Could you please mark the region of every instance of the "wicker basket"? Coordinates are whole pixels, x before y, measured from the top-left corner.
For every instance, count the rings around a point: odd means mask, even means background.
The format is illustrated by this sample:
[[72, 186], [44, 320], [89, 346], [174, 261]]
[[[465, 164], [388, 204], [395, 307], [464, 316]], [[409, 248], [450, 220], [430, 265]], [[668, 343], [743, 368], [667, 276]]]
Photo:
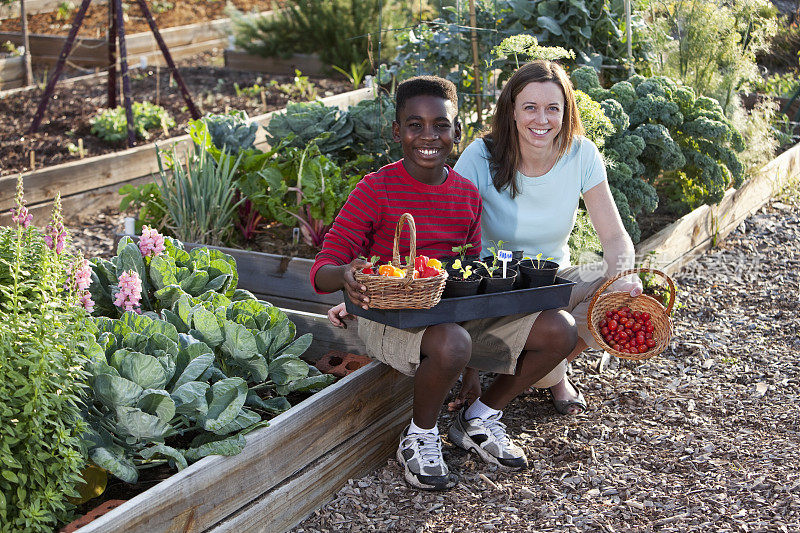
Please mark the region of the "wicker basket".
[[[673, 281], [665, 274], [657, 269], [641, 268], [623, 272], [605, 282], [598, 290], [591, 301], [587, 313], [588, 328], [597, 342], [609, 353], [621, 358], [633, 360], [643, 360], [651, 358], [663, 352], [669, 344], [672, 334], [671, 322], [669, 317], [675, 300], [675, 287]], [[647, 352], [632, 354], [617, 351], [610, 347], [597, 330], [597, 323], [604, 318], [607, 311], [616, 309], [622, 306], [628, 306], [632, 311], [648, 312], [654, 328], [653, 335], [656, 345]], [[612, 283], [624, 276], [641, 272], [647, 272], [658, 275], [665, 279], [669, 287], [669, 300], [666, 310], [660, 302], [650, 296], [644, 295], [633, 297], [627, 292], [619, 292], [603, 293]]]
[[366, 287], [370, 301], [368, 306], [379, 309], [428, 309], [436, 305], [440, 301], [448, 273], [442, 271], [438, 276], [414, 279], [414, 259], [416, 255], [416, 230], [414, 220], [411, 214], [405, 213], [399, 218], [395, 231], [393, 246], [393, 254], [392, 265], [400, 269], [400, 262], [398, 241], [401, 235], [404, 223], [407, 222], [410, 230], [410, 255], [411, 261], [404, 266], [406, 274], [404, 278], [365, 274], [359, 271], [355, 272], [355, 279]]

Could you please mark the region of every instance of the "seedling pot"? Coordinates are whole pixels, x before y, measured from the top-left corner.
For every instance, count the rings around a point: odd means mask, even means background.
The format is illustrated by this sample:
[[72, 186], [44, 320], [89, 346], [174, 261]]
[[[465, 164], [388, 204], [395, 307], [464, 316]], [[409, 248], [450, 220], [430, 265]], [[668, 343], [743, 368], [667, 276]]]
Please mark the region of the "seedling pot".
[[443, 298], [470, 296], [477, 294], [479, 288], [483, 277], [476, 273], [472, 273], [467, 279], [450, 277], [446, 281], [443, 293]]
[[497, 269], [492, 277], [482, 266], [478, 272], [482, 277], [478, 292], [480, 294], [486, 294], [504, 292], [512, 289], [519, 273], [516, 270], [509, 267], [506, 273], [506, 277], [502, 277], [502, 267]]
[[552, 261], [541, 261], [526, 259], [519, 263], [520, 273], [522, 277], [522, 288], [548, 286], [553, 284], [559, 267], [558, 264]]

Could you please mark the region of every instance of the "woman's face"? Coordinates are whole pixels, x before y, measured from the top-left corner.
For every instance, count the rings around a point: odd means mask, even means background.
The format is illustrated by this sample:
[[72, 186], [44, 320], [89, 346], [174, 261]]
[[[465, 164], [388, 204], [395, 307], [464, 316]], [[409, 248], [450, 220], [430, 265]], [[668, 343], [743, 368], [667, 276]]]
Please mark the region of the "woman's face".
[[517, 96], [514, 103], [514, 116], [521, 148], [532, 147], [539, 149], [553, 147], [555, 138], [561, 130], [563, 121], [565, 102], [561, 88], [555, 82], [548, 81], [544, 82], [532, 82], [525, 86]]

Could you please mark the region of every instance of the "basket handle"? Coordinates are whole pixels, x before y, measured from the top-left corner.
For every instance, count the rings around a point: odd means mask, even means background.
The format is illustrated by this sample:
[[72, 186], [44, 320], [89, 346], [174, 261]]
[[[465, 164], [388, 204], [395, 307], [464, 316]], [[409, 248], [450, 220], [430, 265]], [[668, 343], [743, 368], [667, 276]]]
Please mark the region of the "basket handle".
[[395, 230], [393, 245], [393, 258], [392, 262], [396, 267], [400, 267], [399, 243], [399, 239], [402, 233], [403, 226], [407, 221], [410, 232], [410, 254], [411, 260], [405, 266], [406, 275], [402, 283], [407, 284], [413, 281], [414, 265], [414, 258], [416, 258], [416, 230], [414, 218], [410, 213], [403, 213], [398, 220]]
[[588, 313], [590, 313], [597, 300], [611, 284], [621, 278], [631, 274], [648, 273], [656, 274], [666, 280], [669, 288], [669, 300], [666, 309], [666, 315], [670, 315], [674, 304], [676, 293], [675, 285], [671, 278], [661, 271], [656, 269], [648, 268], [637, 268], [624, 271], [616, 275], [608, 280], [597, 290], [590, 303]]

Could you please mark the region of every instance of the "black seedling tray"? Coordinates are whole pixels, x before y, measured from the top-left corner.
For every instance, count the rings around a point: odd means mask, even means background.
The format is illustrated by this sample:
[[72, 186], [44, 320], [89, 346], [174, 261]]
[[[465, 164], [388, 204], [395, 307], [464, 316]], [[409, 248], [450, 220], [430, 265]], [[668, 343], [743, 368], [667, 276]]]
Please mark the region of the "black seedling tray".
[[386, 310], [370, 308], [366, 310], [352, 303], [344, 292], [344, 298], [347, 311], [354, 315], [401, 329], [445, 323], [461, 322], [474, 319], [504, 316], [522, 313], [531, 313], [548, 309], [558, 309], [568, 305], [575, 282], [558, 277], [554, 285], [489, 294], [443, 299], [435, 306], [429, 309], [402, 309]]

